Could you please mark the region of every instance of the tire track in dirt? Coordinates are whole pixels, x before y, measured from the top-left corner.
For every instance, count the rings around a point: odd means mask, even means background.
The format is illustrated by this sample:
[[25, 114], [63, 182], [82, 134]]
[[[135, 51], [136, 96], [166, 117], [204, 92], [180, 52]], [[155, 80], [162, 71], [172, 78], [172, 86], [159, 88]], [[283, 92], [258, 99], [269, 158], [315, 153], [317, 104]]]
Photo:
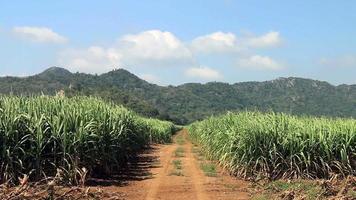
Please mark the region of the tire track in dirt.
[[153, 181], [149, 184], [150, 186], [146, 198], [146, 200], [156, 200], [157, 198], [158, 189], [164, 180], [164, 179], [169, 178], [165, 175], [167, 175], [172, 158], [171, 155], [172, 155], [174, 150], [176, 147], [176, 145], [169, 145], [171, 146], [166, 146], [160, 153], [160, 161], [163, 165], [162, 164], [163, 167], [159, 169], [155, 170], [154, 174], [158, 174], [157, 175]]
[[[166, 153], [161, 157], [162, 161], [165, 160], [162, 172], [151, 185], [146, 200], [156, 200], [160, 199], [169, 200], [189, 199], [204, 200], [210, 200], [204, 193], [202, 183], [202, 175], [197, 167], [194, 163], [194, 159], [193, 155], [190, 151], [191, 145], [186, 139], [183, 145], [178, 145], [174, 143]], [[172, 165], [172, 160], [181, 160], [183, 165], [183, 172], [184, 176], [171, 175], [172, 171], [174, 171], [174, 167]], [[184, 157], [175, 158], [174, 151], [179, 147], [184, 148]], [[175, 137], [175, 141], [177, 137], [185, 137], [184, 131], [180, 131]]]
[[183, 133], [186, 143], [185, 148], [187, 153], [186, 166], [186, 167], [189, 171], [190, 176], [191, 174], [191, 179], [195, 188], [196, 195], [196, 199], [201, 200], [208, 200], [210, 199], [207, 195], [205, 190], [204, 189], [205, 176], [198, 167], [196, 160], [194, 157], [193, 153], [191, 152], [192, 146], [192, 144], [188, 141], [187, 136], [187, 131], [185, 130], [184, 129], [182, 135]]

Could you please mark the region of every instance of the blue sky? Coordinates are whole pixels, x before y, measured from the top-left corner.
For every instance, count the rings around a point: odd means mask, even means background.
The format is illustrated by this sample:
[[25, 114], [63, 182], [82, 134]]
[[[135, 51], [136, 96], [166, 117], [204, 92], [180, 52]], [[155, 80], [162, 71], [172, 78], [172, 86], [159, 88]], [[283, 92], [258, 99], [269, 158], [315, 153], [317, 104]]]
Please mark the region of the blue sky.
[[0, 76], [11, 75], [25, 76], [38, 73], [51, 66], [57, 66], [66, 68], [73, 72], [102, 73], [117, 68], [124, 68], [149, 81], [163, 85], [171, 84], [175, 85], [187, 82], [197, 82], [220, 81], [231, 83], [245, 81], [262, 81], [283, 77], [294, 76], [324, 80], [334, 84], [356, 84], [356, 2], [351, 0], [339, 1], [328, 0], [300, 1], [265, 1], [249, 0], [191, 1], [185, 0], [173, 1], [151, 0], [129, 1], [110, 0], [96, 1], [68, 0], [54, 1], [38, 0], [27, 1], [13, 0], [0, 2]]

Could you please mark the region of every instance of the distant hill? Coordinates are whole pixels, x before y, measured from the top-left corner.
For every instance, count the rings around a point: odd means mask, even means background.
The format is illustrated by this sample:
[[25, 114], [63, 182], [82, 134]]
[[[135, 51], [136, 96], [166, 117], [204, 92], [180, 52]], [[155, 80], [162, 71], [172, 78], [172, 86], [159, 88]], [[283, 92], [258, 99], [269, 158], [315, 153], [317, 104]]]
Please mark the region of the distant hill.
[[164, 87], [149, 83], [139, 78], [133, 74], [123, 69], [116, 70], [100, 75], [95, 75], [80, 73], [72, 73], [65, 69], [56, 67], [52, 67], [37, 75], [22, 78], [16, 77], [0, 77], [0, 93], [4, 94], [27, 95], [45, 94], [52, 95], [63, 89], [67, 96], [82, 95], [89, 95], [98, 96], [116, 103], [123, 104], [141, 114], [164, 119], [168, 119], [180, 124], [185, 124], [202, 119], [213, 114], [219, 114], [230, 110], [234, 111], [238, 110], [253, 109], [264, 111], [272, 110], [278, 112], [284, 112], [301, 115], [321, 115], [343, 117], [356, 117], [356, 85], [344, 85], [334, 86], [326, 82], [308, 79], [292, 77], [260, 82], [246, 82], [231, 84], [216, 82], [212, 82], [204, 84], [194, 83], [189, 83], [177, 86], [170, 86]]

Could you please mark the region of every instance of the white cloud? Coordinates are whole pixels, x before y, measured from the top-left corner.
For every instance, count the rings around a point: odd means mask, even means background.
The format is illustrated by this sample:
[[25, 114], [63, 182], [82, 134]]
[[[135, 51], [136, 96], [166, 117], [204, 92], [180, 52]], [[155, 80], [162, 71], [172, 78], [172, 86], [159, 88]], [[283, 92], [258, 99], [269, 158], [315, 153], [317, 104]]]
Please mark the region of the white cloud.
[[254, 55], [247, 58], [242, 58], [237, 61], [237, 63], [238, 67], [243, 68], [251, 69], [264, 70], [279, 70], [283, 68], [282, 65], [277, 62], [271, 58], [267, 56]]
[[124, 36], [118, 40], [122, 46], [121, 49], [126, 59], [130, 59], [134, 61], [161, 61], [159, 62], [170, 60], [168, 61], [176, 60], [174, 61], [188, 60], [192, 60], [192, 55], [188, 48], [186, 48], [182, 42], [175, 36], [169, 32], [165, 32], [158, 30], [152, 30], [148, 31], [145, 31], [138, 34]]
[[58, 62], [60, 66], [65, 66], [70, 70], [74, 72], [99, 73], [104, 73], [114, 69], [119, 68], [121, 64], [121, 60], [122, 56], [116, 49], [110, 48], [105, 49], [105, 48], [97, 46], [93, 46], [83, 50], [72, 49], [68, 49], [60, 53]]
[[26, 39], [28, 39], [32, 41], [46, 43], [65, 43], [69, 40], [63, 36], [62, 36], [50, 29], [45, 27], [33, 27], [25, 26], [23, 27], [14, 27], [13, 30], [14, 33]]
[[[193, 51], [201, 53], [227, 54], [234, 56], [229, 59], [241, 56], [239, 51], [244, 48], [250, 48], [254, 46], [264, 47], [276, 45], [280, 43], [279, 32], [271, 32], [259, 37], [246, 37], [239, 39], [232, 33], [216, 32], [196, 38], [189, 44], [183, 42], [170, 32], [158, 30], [150, 30], [134, 34], [129, 34], [118, 38], [117, 42], [109, 46], [94, 46], [84, 49], [68, 49], [59, 54], [59, 65], [67, 67], [73, 71], [96, 73], [103, 73], [118, 67], [133, 68], [147, 67], [151, 68], [164, 67], [175, 67], [190, 68], [185, 73], [187, 76], [205, 79], [214, 79], [222, 77], [220, 73], [207, 67], [198, 68], [194, 67], [201, 65], [195, 60], [199, 57], [194, 57]], [[243, 58], [238, 61], [238, 64], [246, 68], [263, 69], [276, 70], [282, 68], [280, 64], [268, 57], [256, 55], [247, 58]], [[152, 76], [143, 76], [150, 81], [154, 81]]]
[[274, 47], [275, 47], [281, 44], [282, 42], [282, 40], [279, 32], [272, 31], [258, 37], [251, 37], [247, 39], [247, 45], [254, 48]]
[[139, 75], [140, 78], [147, 81], [148, 82], [158, 84], [160, 83], [160, 81], [158, 77], [152, 74], [143, 74]]
[[211, 68], [207, 67], [192, 67], [194, 68], [190, 68], [185, 71], [185, 75], [189, 77], [205, 79], [206, 80], [213, 80], [220, 79], [223, 77], [221, 73]]
[[59, 55], [59, 64], [67, 66], [74, 71], [94, 73], [102, 73], [118, 67], [127, 67], [131, 66], [138, 67], [155, 67], [159, 66], [163, 67], [178, 66], [188, 66], [195, 62], [192, 55], [188, 48], [186, 48], [182, 42], [170, 32], [164, 32], [157, 30], [152, 30], [133, 35], [126, 35], [120, 38], [117, 43], [109, 47], [93, 46], [86, 49], [76, 49], [66, 50]]
[[279, 32], [271, 31], [263, 35], [259, 36], [251, 36], [253, 35], [243, 36], [239, 37], [232, 33], [228, 32], [223, 32], [219, 31], [206, 35], [195, 38], [191, 43], [190, 46], [193, 51], [199, 53], [233, 53], [239, 52], [243, 50], [248, 50], [256, 48], [260, 48], [275, 47], [279, 46], [282, 42]]
[[217, 32], [198, 37], [193, 40], [191, 44], [193, 51], [201, 53], [221, 53], [234, 51], [238, 50], [236, 43], [236, 36], [232, 33]]
[[356, 67], [356, 55], [346, 55], [342, 56], [333, 58], [322, 58], [319, 60], [319, 64], [324, 65], [322, 66], [337, 67]]

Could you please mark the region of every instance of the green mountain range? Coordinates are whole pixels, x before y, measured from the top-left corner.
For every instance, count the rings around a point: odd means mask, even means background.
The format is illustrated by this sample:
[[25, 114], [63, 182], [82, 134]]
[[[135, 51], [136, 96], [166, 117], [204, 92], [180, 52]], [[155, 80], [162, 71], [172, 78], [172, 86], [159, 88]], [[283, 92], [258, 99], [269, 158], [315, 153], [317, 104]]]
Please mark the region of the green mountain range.
[[283, 112], [301, 115], [321, 115], [337, 117], [356, 117], [356, 85], [343, 85], [335, 86], [323, 81], [292, 77], [286, 78], [279, 78], [271, 81], [257, 82], [245, 82], [232, 84], [217, 82], [212, 82], [204, 84], [196, 83], [189, 83], [177, 86], [170, 86], [164, 87], [149, 83], [139, 78], [133, 74], [123, 69], [116, 70], [100, 75], [95, 75], [80, 73], [72, 73], [65, 69], [56, 67], [52, 67], [37, 75], [26, 77], [0, 77], [0, 94], [27, 95], [37, 95], [41, 94], [54, 95], [59, 91], [63, 90], [66, 96], [83, 95], [97, 96], [115, 103], [122, 104], [143, 115], [171, 120], [179, 124], [185, 124], [202, 119], [210, 115], [223, 113], [227, 111], [254, 110]]

